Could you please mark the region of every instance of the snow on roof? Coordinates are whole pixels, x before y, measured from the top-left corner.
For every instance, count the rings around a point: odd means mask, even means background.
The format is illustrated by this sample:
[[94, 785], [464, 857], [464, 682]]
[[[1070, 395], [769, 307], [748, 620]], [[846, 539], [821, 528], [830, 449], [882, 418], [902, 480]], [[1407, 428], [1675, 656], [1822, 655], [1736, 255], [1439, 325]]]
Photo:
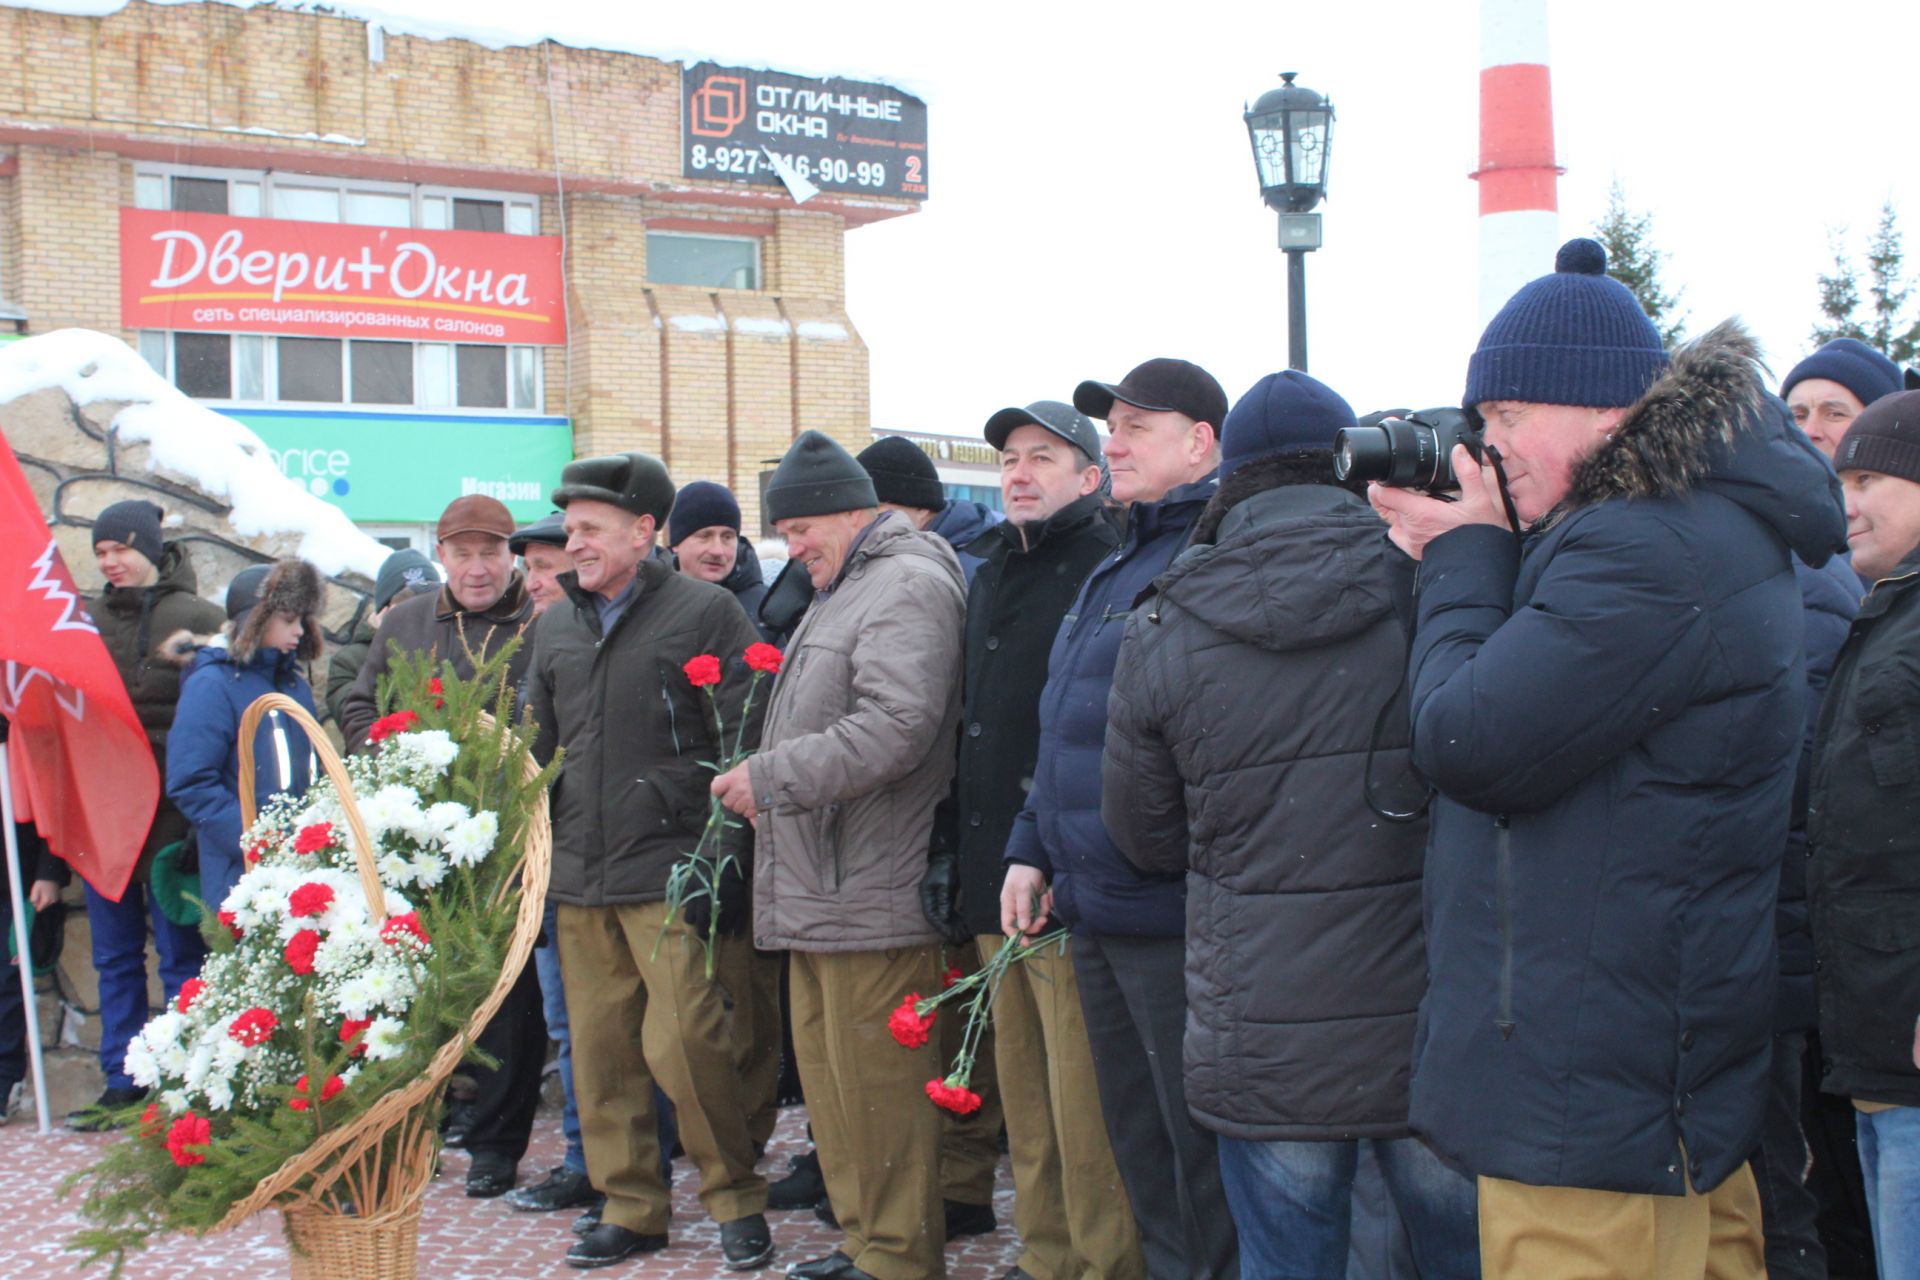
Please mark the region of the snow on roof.
[[154, 371], [133, 349], [116, 337], [85, 329], [63, 329], [0, 346], [0, 405], [45, 388], [59, 387], [77, 404], [127, 402], [113, 420], [123, 441], [148, 443], [151, 464], [188, 477], [209, 496], [231, 504], [228, 522], [241, 537], [285, 533], [300, 536], [299, 554], [329, 576], [350, 570], [374, 577], [391, 550], [357, 528], [346, 515], [285, 476], [259, 437], [244, 425], [191, 400]]
[[[604, 13], [593, 7], [556, 16], [539, 5], [514, 5], [506, 23], [485, 23], [445, 16], [461, 9], [442, 0], [394, 0], [393, 4], [363, 3], [359, 0], [330, 0], [325, 4], [260, 4], [260, 0], [212, 0], [238, 8], [279, 7], [291, 11], [303, 9], [378, 25], [385, 33], [437, 40], [460, 39], [494, 50], [535, 45], [550, 40], [570, 47], [631, 54], [686, 65], [710, 61], [824, 79], [841, 78], [884, 84], [927, 100], [926, 91], [899, 76], [844, 66], [810, 67], [795, 65], [783, 52], [776, 63], [744, 46], [738, 54], [639, 44], [608, 37]], [[0, 0], [0, 7], [32, 9], [81, 17], [107, 17], [125, 8], [128, 0]], [[197, 0], [153, 0], [159, 4], [193, 3]], [[746, 32], [733, 28], [735, 38], [752, 31], [748, 23]]]

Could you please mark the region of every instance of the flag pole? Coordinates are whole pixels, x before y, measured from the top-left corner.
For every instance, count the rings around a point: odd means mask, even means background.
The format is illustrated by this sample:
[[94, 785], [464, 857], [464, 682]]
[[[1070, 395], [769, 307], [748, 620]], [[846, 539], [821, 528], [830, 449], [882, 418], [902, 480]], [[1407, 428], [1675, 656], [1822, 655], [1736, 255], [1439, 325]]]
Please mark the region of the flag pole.
[[50, 1135], [51, 1129], [36, 992], [34, 987], [30, 937], [22, 891], [22, 874], [15, 825], [15, 806], [8, 749], [4, 730], [0, 728], [0, 816], [4, 816], [4, 839], [18, 967], [23, 995], [23, 1008], [33, 1089], [37, 1109], [39, 1132], [42, 1136]]

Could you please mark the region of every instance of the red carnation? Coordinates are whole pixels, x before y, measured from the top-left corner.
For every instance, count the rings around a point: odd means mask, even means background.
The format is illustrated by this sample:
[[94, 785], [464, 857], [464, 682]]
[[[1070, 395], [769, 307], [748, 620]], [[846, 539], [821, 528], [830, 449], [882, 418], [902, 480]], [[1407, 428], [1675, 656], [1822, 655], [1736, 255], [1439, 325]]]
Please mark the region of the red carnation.
[[217, 920], [229, 930], [234, 940], [240, 940], [243, 936], [243, 932], [237, 924], [235, 913], [223, 910], [217, 913]]
[[965, 977], [960, 967], [956, 964], [949, 967], [942, 976], [942, 982], [943, 990], [950, 989]]
[[970, 1115], [982, 1106], [982, 1099], [978, 1094], [963, 1086], [953, 1086], [944, 1080], [936, 1078], [928, 1081], [925, 1088], [928, 1097], [937, 1105], [959, 1115]]
[[683, 669], [689, 682], [696, 687], [704, 687], [718, 684], [722, 678], [722, 670], [720, 661], [715, 655], [701, 654], [685, 662]]
[[915, 1049], [928, 1044], [928, 1033], [937, 1015], [933, 1013], [922, 1015], [915, 1009], [919, 998], [917, 991], [906, 996], [901, 1005], [889, 1013], [888, 1028], [896, 1042], [906, 1048]]
[[329, 908], [334, 899], [334, 890], [328, 885], [317, 882], [306, 882], [295, 888], [289, 896], [289, 912], [295, 918], [320, 916]]
[[783, 655], [780, 649], [768, 643], [760, 642], [748, 646], [744, 651], [743, 658], [747, 666], [754, 671], [771, 675], [779, 672], [783, 662]]
[[228, 1035], [235, 1041], [245, 1046], [256, 1046], [267, 1041], [278, 1027], [279, 1021], [275, 1014], [266, 1008], [257, 1006], [240, 1013], [230, 1025]]
[[434, 695], [434, 707], [437, 711], [445, 707], [445, 699], [442, 695], [444, 691], [441, 679], [437, 676], [431, 678], [427, 687], [430, 694]]
[[176, 997], [176, 1008], [179, 1013], [185, 1014], [194, 1002], [205, 991], [205, 983], [197, 977], [184, 980]]
[[371, 1025], [372, 1019], [354, 1019], [349, 1017], [344, 1019], [338, 1037], [343, 1044], [351, 1044], [350, 1057], [363, 1055], [365, 1048], [363, 1035]]
[[404, 938], [412, 937], [417, 945], [424, 946], [430, 943], [431, 939], [420, 924], [417, 912], [409, 912], [401, 915], [391, 916], [381, 928], [380, 933], [381, 939], [391, 945], [398, 945]]
[[267, 841], [257, 841], [248, 848], [244, 856], [247, 865], [257, 865], [262, 859], [268, 847]]
[[[309, 1093], [309, 1076], [304, 1074], [299, 1077], [294, 1086], [294, 1096], [289, 1099], [289, 1106], [296, 1111], [308, 1111], [310, 1104]], [[336, 1096], [346, 1086], [339, 1075], [328, 1076], [321, 1088], [319, 1102], [324, 1103]]]
[[416, 712], [402, 710], [376, 720], [368, 731], [368, 739], [370, 743], [377, 743], [392, 735], [407, 732], [419, 723], [420, 718]]
[[211, 1145], [211, 1125], [209, 1119], [190, 1112], [175, 1120], [167, 1132], [165, 1144], [175, 1164], [184, 1167], [205, 1163], [204, 1149]]
[[140, 1135], [144, 1138], [150, 1138], [159, 1135], [162, 1131], [160, 1109], [157, 1103], [149, 1103], [142, 1113], [140, 1120]]
[[333, 841], [333, 824], [324, 822], [303, 827], [297, 834], [294, 845], [297, 854], [310, 854], [320, 852], [329, 847]]
[[287, 943], [283, 951], [284, 959], [296, 974], [303, 976], [312, 974], [315, 956], [321, 940], [320, 934], [312, 929], [301, 929]]

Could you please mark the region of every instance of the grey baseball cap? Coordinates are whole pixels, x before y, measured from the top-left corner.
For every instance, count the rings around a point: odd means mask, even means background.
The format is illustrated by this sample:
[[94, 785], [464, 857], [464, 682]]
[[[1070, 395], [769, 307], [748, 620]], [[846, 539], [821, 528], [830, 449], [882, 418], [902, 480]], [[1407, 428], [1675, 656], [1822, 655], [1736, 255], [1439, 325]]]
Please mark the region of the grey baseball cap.
[[985, 423], [984, 438], [994, 449], [1004, 449], [1006, 440], [1014, 430], [1023, 425], [1039, 426], [1080, 449], [1090, 461], [1097, 463], [1103, 454], [1100, 435], [1090, 419], [1070, 405], [1057, 401], [1041, 400], [1023, 407], [1008, 407], [995, 412]]

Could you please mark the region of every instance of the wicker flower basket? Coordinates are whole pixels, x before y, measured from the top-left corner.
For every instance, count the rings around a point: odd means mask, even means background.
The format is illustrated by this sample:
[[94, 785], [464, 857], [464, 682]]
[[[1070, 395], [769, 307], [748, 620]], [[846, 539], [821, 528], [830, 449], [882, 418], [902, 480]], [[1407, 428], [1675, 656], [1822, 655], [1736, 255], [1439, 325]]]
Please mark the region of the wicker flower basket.
[[[322, 1133], [306, 1151], [264, 1180], [212, 1230], [227, 1230], [266, 1208], [284, 1211], [294, 1280], [413, 1280], [417, 1275], [417, 1243], [423, 1200], [439, 1147], [438, 1113], [445, 1082], [502, 1002], [528, 960], [540, 932], [551, 858], [551, 826], [544, 794], [530, 814], [517, 881], [520, 898], [514, 929], [499, 979], [463, 1029], [439, 1049], [423, 1073], [345, 1125]], [[356, 849], [359, 874], [376, 928], [384, 922], [384, 896], [370, 852], [373, 848], [344, 766], [318, 722], [291, 698], [269, 693], [249, 706], [239, 727], [239, 796], [244, 827], [252, 825], [255, 765], [250, 749], [259, 723], [269, 711], [283, 712], [306, 733], [323, 768], [335, 785]], [[502, 881], [504, 894], [516, 881], [511, 875]]]

